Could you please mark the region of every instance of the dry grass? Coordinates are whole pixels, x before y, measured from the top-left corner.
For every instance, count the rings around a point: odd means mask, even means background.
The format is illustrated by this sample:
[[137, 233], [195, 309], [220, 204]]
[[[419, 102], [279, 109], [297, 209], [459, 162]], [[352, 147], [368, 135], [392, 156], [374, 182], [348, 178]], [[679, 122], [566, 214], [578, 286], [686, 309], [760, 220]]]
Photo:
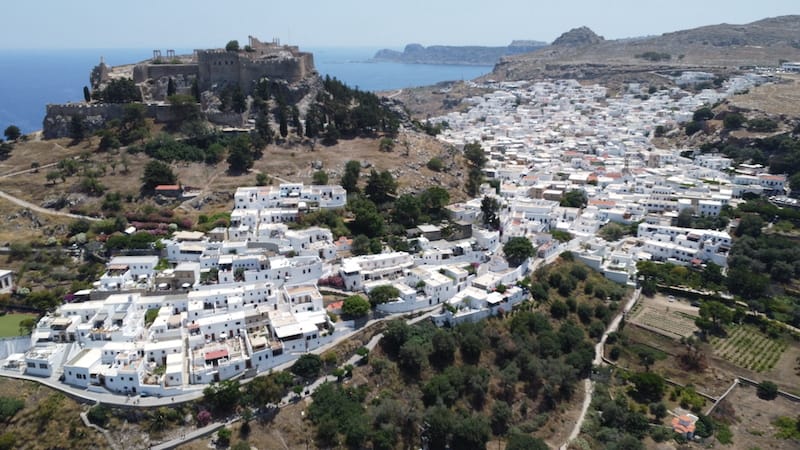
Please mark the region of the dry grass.
[[[16, 438], [16, 448], [24, 449], [76, 448], [87, 449], [104, 449], [108, 447], [108, 443], [100, 433], [84, 426], [79, 416], [84, 406], [48, 388], [32, 382], [2, 378], [0, 382], [0, 396], [13, 397], [25, 400], [25, 406], [9, 421], [1, 426], [2, 433], [13, 433]], [[58, 405], [49, 416], [44, 414], [44, 405]]]
[[796, 117], [800, 116], [800, 76], [785, 74], [780, 76], [780, 81], [772, 84], [763, 85], [750, 90], [747, 94], [737, 95], [731, 98], [730, 102], [733, 106], [741, 108], [759, 110], [768, 114], [783, 115], [791, 117]]

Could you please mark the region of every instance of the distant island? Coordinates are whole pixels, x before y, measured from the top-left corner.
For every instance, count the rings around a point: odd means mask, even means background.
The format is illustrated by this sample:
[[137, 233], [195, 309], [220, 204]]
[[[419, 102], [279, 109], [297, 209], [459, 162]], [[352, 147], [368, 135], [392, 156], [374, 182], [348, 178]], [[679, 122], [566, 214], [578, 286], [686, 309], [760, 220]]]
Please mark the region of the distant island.
[[530, 40], [514, 40], [510, 45], [501, 47], [477, 46], [444, 46], [438, 45], [426, 47], [419, 44], [408, 44], [402, 52], [389, 49], [383, 49], [378, 51], [373, 58], [373, 61], [382, 62], [397, 62], [413, 64], [467, 65], [494, 65], [504, 56], [521, 54], [534, 51], [549, 45], [545, 42]]

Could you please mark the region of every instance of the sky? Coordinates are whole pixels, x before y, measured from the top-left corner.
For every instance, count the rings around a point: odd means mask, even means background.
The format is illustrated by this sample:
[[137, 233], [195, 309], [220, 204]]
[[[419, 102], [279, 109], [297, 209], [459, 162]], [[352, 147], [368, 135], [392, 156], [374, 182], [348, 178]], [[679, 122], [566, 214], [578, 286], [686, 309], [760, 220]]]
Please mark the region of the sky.
[[607, 39], [643, 36], [720, 23], [742, 24], [768, 17], [800, 13], [798, 0], [676, 0], [654, 4], [645, 0], [398, 0], [294, 0], [290, 1], [242, 0], [231, 2], [204, 0], [11, 0], [4, 7], [4, 19], [0, 29], [0, 49], [119, 48], [220, 48], [233, 38], [244, 44], [250, 34], [266, 41], [279, 38], [281, 42], [306, 47], [376, 47], [401, 48], [408, 43], [452, 45], [506, 45], [515, 39], [530, 39], [550, 42], [569, 29], [586, 25]]

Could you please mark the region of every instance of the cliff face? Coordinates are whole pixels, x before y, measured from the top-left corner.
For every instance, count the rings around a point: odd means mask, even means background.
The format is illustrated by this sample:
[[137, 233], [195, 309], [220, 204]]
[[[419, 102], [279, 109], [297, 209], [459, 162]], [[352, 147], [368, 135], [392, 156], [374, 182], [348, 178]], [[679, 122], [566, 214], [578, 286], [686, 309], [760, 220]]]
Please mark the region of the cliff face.
[[378, 51], [372, 59], [376, 61], [387, 61], [414, 64], [478, 65], [495, 65], [502, 57], [530, 52], [548, 45], [538, 41], [521, 40], [512, 42], [509, 46], [501, 47], [473, 46], [433, 46], [425, 47], [419, 44], [408, 44], [402, 52], [386, 49]]

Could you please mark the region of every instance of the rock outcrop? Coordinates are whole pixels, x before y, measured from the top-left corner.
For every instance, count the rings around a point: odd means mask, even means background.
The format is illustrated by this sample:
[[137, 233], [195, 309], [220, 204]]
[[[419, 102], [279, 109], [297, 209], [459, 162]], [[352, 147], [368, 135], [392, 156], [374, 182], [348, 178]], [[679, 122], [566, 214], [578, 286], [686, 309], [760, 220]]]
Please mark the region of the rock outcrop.
[[555, 40], [552, 44], [554, 46], [582, 46], [596, 44], [605, 41], [603, 37], [598, 35], [588, 27], [584, 26], [583, 27], [575, 28], [564, 33]]

